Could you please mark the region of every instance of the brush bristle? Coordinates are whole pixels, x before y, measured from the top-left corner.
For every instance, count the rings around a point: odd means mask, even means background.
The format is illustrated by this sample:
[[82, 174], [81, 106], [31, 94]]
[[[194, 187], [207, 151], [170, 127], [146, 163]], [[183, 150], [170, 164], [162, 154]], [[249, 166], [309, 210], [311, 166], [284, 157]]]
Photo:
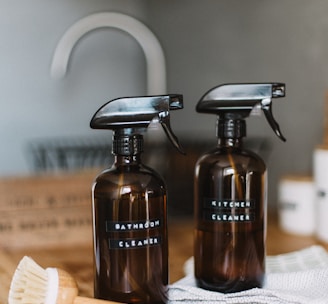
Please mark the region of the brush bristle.
[[48, 275], [47, 271], [37, 264], [34, 260], [29, 257], [25, 256], [20, 262], [14, 274], [11, 284], [9, 292], [8, 300], [8, 304], [44, 304], [47, 295], [48, 281]]

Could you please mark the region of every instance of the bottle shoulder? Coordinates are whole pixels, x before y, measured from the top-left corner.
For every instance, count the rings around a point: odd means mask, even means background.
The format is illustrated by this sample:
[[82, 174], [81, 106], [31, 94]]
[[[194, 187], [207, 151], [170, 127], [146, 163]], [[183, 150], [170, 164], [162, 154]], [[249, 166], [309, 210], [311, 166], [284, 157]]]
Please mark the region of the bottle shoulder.
[[95, 179], [95, 184], [107, 184], [110, 186], [126, 185], [124, 186], [130, 185], [139, 186], [136, 188], [154, 188], [158, 187], [165, 188], [165, 184], [163, 178], [153, 169], [143, 165], [139, 164], [140, 165], [126, 166], [120, 166], [116, 167], [114, 166], [101, 172]]
[[234, 147], [218, 147], [202, 155], [198, 160], [196, 165], [197, 167], [205, 165], [217, 166], [222, 167], [232, 167], [237, 165], [242, 166], [245, 170], [245, 167], [256, 168], [261, 171], [266, 171], [266, 165], [262, 158], [257, 154], [252, 151], [245, 149]]

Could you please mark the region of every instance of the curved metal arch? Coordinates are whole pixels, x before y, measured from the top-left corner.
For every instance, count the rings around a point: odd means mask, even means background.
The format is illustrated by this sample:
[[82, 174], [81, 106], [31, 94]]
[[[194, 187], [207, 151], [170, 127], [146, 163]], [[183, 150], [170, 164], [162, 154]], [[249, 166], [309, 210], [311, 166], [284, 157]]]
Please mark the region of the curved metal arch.
[[55, 50], [51, 66], [51, 76], [58, 79], [64, 77], [66, 73], [71, 52], [75, 45], [82, 36], [95, 29], [106, 27], [113, 27], [125, 31], [137, 40], [141, 47], [145, 55], [146, 60], [147, 80], [147, 91], [149, 95], [166, 94], [166, 72], [165, 57], [161, 46], [155, 35], [142, 23], [134, 18], [120, 13], [108, 12], [103, 12], [90, 15], [81, 19], [71, 26], [64, 34], [60, 40]]

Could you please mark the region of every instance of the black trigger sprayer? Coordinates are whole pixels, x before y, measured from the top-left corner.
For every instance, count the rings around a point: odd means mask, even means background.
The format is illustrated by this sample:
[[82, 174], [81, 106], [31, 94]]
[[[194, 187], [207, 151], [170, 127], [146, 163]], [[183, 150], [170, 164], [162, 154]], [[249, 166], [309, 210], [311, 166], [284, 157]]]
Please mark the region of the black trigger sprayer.
[[285, 141], [278, 124], [272, 116], [272, 102], [273, 98], [285, 97], [285, 85], [281, 83], [256, 83], [241, 84], [237, 83], [220, 85], [210, 90], [201, 98], [196, 107], [197, 112], [202, 113], [216, 114], [218, 118], [217, 132], [218, 144], [214, 150], [203, 155], [198, 161], [195, 168], [194, 197], [195, 227], [196, 225], [194, 258], [195, 264], [195, 277], [198, 286], [206, 289], [229, 293], [262, 286], [265, 273], [265, 233], [267, 194], [267, 173], [266, 166], [262, 159], [256, 154], [243, 148], [242, 138], [246, 136], [246, 126], [245, 119], [252, 114], [253, 110], [261, 109], [274, 132], [281, 140]]
[[274, 98], [285, 97], [285, 85], [281, 83], [261, 83], [259, 84], [227, 84], [216, 87], [207, 92], [201, 99], [197, 105], [196, 110], [197, 112], [202, 113], [217, 114], [219, 117], [219, 126], [228, 121], [243, 120], [249, 116], [253, 110], [260, 109], [262, 110], [269, 124], [275, 133], [282, 141], [286, 141], [280, 130], [279, 125], [274, 118], [272, 112], [272, 99]]
[[155, 120], [159, 122], [173, 145], [182, 153], [182, 149], [170, 126], [170, 111], [183, 108], [183, 95], [169, 95], [119, 98], [112, 100], [101, 107], [94, 115], [90, 124], [91, 128], [98, 129], [113, 129], [113, 146], [112, 151], [115, 156], [113, 167], [102, 172], [95, 180], [92, 191], [93, 201], [93, 217], [95, 276], [94, 285], [96, 298], [128, 303], [165, 303], [167, 299], [168, 271], [167, 207], [167, 192], [165, 184], [161, 177], [153, 170], [143, 165], [140, 156], [143, 151], [143, 134], [151, 122]]

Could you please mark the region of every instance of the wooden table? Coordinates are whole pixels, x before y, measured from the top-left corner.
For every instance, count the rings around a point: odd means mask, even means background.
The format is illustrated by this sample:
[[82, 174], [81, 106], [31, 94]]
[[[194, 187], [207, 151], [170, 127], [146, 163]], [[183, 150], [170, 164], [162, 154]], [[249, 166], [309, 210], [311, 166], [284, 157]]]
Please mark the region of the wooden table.
[[[56, 267], [64, 269], [73, 275], [77, 279], [81, 296], [92, 296], [93, 292], [93, 267], [92, 246], [85, 246], [76, 248], [58, 248], [43, 250], [29, 249], [10, 251], [0, 251], [0, 283], [3, 289], [8, 289], [11, 280], [12, 274], [21, 258], [25, 255], [29, 255], [39, 264], [43, 267]], [[169, 218], [169, 225], [170, 267], [170, 278], [171, 284], [184, 276], [183, 267], [185, 262], [193, 253], [193, 220], [190, 218]], [[314, 237], [304, 237], [286, 234], [280, 230], [274, 217], [269, 218], [268, 223], [267, 246], [267, 255], [274, 255], [298, 250], [319, 243]], [[5, 300], [7, 297], [0, 288], [0, 303], [7, 303]], [[328, 244], [322, 244], [328, 251]]]

